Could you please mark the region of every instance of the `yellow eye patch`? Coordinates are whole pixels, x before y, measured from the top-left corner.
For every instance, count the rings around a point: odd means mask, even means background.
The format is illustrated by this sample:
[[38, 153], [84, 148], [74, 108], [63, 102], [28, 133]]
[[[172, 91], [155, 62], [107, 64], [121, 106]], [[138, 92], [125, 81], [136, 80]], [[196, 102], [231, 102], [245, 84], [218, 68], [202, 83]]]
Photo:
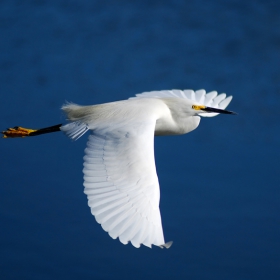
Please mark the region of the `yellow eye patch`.
[[191, 107], [195, 110], [201, 110], [206, 108], [206, 106], [202, 105], [194, 105]]

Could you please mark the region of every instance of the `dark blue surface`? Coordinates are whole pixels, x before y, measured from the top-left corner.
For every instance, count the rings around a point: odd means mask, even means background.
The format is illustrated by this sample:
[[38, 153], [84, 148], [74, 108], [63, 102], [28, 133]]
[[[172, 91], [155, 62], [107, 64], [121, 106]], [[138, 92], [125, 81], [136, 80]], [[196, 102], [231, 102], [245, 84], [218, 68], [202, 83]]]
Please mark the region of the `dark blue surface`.
[[0, 205], [0, 275], [2, 279], [211, 279], [280, 279], [279, 159], [280, 35], [279, 1], [121, 1], [42, 1], [0, 1], [0, 90], [0, 128], [18, 125], [37, 128], [64, 122], [64, 117], [59, 109], [65, 100], [83, 104], [94, 104], [124, 99], [143, 91], [178, 88], [216, 90], [235, 96], [228, 109], [239, 112], [239, 116], [220, 116], [203, 120], [197, 130], [185, 136], [156, 138], [155, 147], [157, 167], [161, 188], [161, 209], [166, 240], [173, 240], [175, 244], [168, 250], [143, 248], [137, 249], [111, 239], [95, 221], [88, 207], [82, 184], [82, 160], [86, 137], [72, 143], [61, 133], [26, 139], [1, 140]]

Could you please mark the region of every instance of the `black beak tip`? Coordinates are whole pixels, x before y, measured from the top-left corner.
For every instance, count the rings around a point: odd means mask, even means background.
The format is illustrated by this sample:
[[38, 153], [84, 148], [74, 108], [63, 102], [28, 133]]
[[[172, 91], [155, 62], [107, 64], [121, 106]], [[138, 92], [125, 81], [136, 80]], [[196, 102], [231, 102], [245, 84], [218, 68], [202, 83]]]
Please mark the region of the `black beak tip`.
[[223, 110], [225, 114], [238, 115], [238, 113], [231, 111]]
[[239, 115], [235, 112], [226, 110], [215, 108], [207, 107], [203, 109], [201, 110], [203, 110], [210, 113], [217, 113], [226, 114]]

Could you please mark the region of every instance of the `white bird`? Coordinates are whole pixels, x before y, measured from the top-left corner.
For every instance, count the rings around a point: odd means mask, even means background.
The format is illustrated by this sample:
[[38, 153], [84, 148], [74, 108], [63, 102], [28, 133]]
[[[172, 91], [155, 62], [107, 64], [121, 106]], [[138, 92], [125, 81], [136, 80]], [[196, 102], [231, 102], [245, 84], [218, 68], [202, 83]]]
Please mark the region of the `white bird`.
[[126, 244], [130, 241], [137, 249], [142, 244], [149, 247], [153, 245], [169, 248], [173, 242], [165, 243], [159, 207], [160, 194], [159, 185], [154, 158], [154, 135], [178, 135], [187, 133], [198, 127], [200, 120], [200, 116], [207, 117], [217, 116], [219, 113], [230, 114], [236, 113], [224, 110], [231, 101], [231, 96], [226, 98], [226, 94], [217, 95], [216, 90], [206, 94], [205, 90], [167, 90], [159, 91], [145, 92], [127, 100], [89, 106], [81, 106], [69, 103], [62, 107], [70, 122], [65, 125], [58, 125], [37, 130], [18, 127], [10, 128], [3, 132], [4, 138], [33, 136], [56, 131], [63, 131], [72, 139], [76, 140], [89, 130], [91, 131], [85, 151], [84, 162], [84, 191], [88, 199], [88, 204], [96, 220], [113, 239], [119, 238], [120, 242]]

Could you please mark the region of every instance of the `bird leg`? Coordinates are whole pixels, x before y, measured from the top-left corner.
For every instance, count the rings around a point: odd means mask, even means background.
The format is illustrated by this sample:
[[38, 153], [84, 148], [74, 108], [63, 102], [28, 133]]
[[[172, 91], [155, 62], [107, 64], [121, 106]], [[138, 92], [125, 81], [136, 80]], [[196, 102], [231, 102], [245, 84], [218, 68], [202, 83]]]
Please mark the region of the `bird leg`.
[[62, 124], [58, 124], [58, 125], [53, 126], [40, 129], [29, 129], [17, 126], [13, 128], [9, 128], [5, 131], [2, 131], [3, 137], [4, 138], [13, 138], [20, 137], [35, 136], [48, 133], [60, 131], [60, 126], [61, 128]]

